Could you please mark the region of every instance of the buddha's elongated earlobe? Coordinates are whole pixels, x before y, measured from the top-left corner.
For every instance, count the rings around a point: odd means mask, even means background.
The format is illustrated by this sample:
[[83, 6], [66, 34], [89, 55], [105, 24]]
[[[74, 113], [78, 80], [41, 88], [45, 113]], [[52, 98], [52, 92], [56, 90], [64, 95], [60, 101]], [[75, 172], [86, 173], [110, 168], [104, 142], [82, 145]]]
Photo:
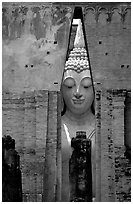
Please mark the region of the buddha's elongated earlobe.
[[92, 105], [92, 113], [95, 114], [95, 100], [94, 98]]
[[61, 116], [63, 116], [64, 115], [66, 111], [66, 107], [63, 97], [62, 93], [61, 95]]
[[64, 101], [62, 95], [61, 97], [61, 112], [63, 112], [64, 108]]

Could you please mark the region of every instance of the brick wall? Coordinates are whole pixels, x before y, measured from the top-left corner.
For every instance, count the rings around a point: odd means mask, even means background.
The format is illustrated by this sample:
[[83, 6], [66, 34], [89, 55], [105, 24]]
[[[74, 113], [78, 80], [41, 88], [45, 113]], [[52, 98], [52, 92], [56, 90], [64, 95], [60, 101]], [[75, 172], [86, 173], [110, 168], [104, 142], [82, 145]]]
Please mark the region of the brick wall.
[[[74, 6], [82, 6], [84, 17], [84, 24], [87, 47], [89, 52], [91, 68], [95, 91], [96, 127], [96, 201], [130, 201], [130, 161], [125, 155], [125, 144], [130, 150], [131, 132], [131, 128], [130, 105], [131, 101], [130, 92], [130, 61], [131, 53], [130, 49], [131, 45], [130, 38], [131, 27], [130, 23], [131, 17], [131, 12], [130, 3], [80, 3], [53, 3], [30, 4], [4, 3], [3, 6], [3, 105], [3, 134], [9, 134], [16, 140], [16, 149], [20, 156], [22, 175], [23, 201], [51, 201], [60, 201], [61, 183], [61, 156], [60, 147], [61, 143], [60, 116], [60, 99], [59, 92], [68, 43], [69, 32]], [[53, 36], [50, 35], [48, 24], [51, 28], [55, 32]], [[56, 171], [57, 165], [59, 170]], [[44, 161], [46, 166], [44, 167]]]
[[[47, 187], [50, 194], [50, 196], [55, 196], [55, 189], [51, 190], [53, 186], [51, 182], [56, 182], [56, 166], [57, 160], [56, 156], [60, 151], [60, 147], [59, 143], [60, 139], [60, 124], [57, 125], [57, 121], [59, 120], [60, 116], [58, 109], [61, 109], [58, 106], [60, 98], [58, 92], [50, 92], [41, 90], [36, 92], [24, 93], [20, 95], [16, 94], [3, 94], [3, 135], [10, 134], [16, 142], [16, 149], [20, 157], [20, 164], [22, 172], [22, 183], [23, 197], [23, 201], [42, 201], [43, 193], [46, 200], [46, 195], [48, 196], [43, 188], [43, 185]], [[46, 163], [47, 168], [44, 168], [45, 157], [45, 152], [47, 156]], [[44, 169], [49, 172], [48, 173], [47, 177], [44, 177]], [[54, 181], [50, 174], [51, 170], [54, 177]], [[47, 180], [43, 184], [43, 178]], [[57, 130], [58, 132], [58, 143], [57, 140]], [[60, 185], [60, 181], [59, 182], [58, 189]]]
[[128, 108], [124, 104], [126, 98], [126, 90], [108, 90], [102, 89], [97, 85], [96, 96], [96, 131], [97, 129], [96, 138], [96, 200], [103, 202], [116, 202], [131, 201], [131, 167], [130, 158], [126, 157], [126, 151], [124, 139], [125, 132], [124, 130], [126, 126], [124, 122], [124, 109]]
[[[16, 142], [16, 149], [20, 156], [20, 163], [22, 174], [22, 179], [23, 201], [61, 201], [61, 128], [60, 123], [61, 117], [60, 112], [61, 108], [60, 103], [60, 94], [57, 92], [50, 92], [41, 90], [34, 92], [24, 93], [20, 95], [16, 94], [3, 93], [3, 135], [10, 134]], [[125, 131], [129, 126], [128, 122], [128, 127], [124, 121], [124, 110], [128, 107], [124, 105], [127, 97], [127, 92], [124, 90], [101, 90], [98, 84], [96, 91], [96, 110], [95, 114], [96, 118], [96, 197], [97, 201], [130, 201], [131, 191], [130, 193], [131, 183], [130, 160], [125, 155], [125, 143], [124, 138]]]
[[68, 45], [68, 41], [71, 22], [73, 11], [72, 7], [66, 6], [57, 6], [50, 3], [44, 3], [46, 2], [38, 3], [20, 3], [16, 3], [4, 2], [2, 10], [2, 37], [3, 41], [2, 46], [3, 56], [2, 54], [3, 67], [2, 71], [3, 77], [2, 76], [3, 84], [3, 91], [8, 92], [13, 92], [22, 93], [23, 91], [44, 90], [60, 90], [60, 86], [65, 62]]
[[[84, 18], [84, 26], [88, 52], [89, 52], [92, 75], [95, 89], [96, 103], [96, 156], [97, 160], [96, 165], [96, 200], [105, 202], [122, 201], [129, 201], [131, 198], [131, 182], [130, 178], [131, 174], [130, 169], [131, 168], [130, 159], [125, 158], [125, 153], [128, 148], [130, 153], [131, 141], [131, 112], [130, 105], [131, 101], [130, 94], [131, 84], [130, 86], [131, 78], [131, 37], [131, 12], [130, 3], [100, 3], [93, 3], [83, 6]], [[126, 144], [127, 149], [124, 148]]]
[[131, 73], [131, 10], [130, 3], [118, 3], [106, 2], [104, 3], [95, 3], [89, 4], [83, 8], [84, 14], [84, 21], [87, 44], [88, 49], [90, 57], [90, 61], [93, 79], [96, 82], [101, 82], [104, 88], [109, 89], [116, 89], [116, 87], [120, 89], [130, 89]]

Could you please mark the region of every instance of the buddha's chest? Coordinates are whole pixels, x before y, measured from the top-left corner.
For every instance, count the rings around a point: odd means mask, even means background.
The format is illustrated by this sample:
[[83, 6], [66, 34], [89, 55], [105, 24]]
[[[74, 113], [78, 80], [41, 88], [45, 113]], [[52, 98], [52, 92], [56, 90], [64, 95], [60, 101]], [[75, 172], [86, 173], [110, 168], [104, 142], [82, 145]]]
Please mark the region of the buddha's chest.
[[[80, 191], [84, 194], [85, 194], [87, 186], [86, 179], [88, 182], [90, 177], [93, 180], [91, 176], [91, 171], [93, 171], [93, 175], [94, 175], [95, 161], [95, 129], [91, 127], [89, 130], [84, 128], [85, 127], [79, 128], [75, 128], [71, 129], [70, 125], [69, 128], [64, 122], [62, 125], [62, 153], [63, 179], [64, 187], [69, 186], [68, 189], [68, 194], [70, 193], [68, 200], [69, 199], [73, 197], [73, 191], [76, 192]], [[85, 133], [85, 138], [81, 136], [79, 139], [76, 133]], [[70, 191], [71, 187], [75, 189], [75, 190]], [[92, 186], [92, 182], [93, 181], [89, 182]], [[68, 181], [70, 178], [70, 184], [69, 181]], [[86, 195], [82, 196], [85, 197], [85, 196]], [[86, 177], [88, 174], [87, 178]], [[76, 185], [77, 187], [74, 186]]]
[[62, 123], [61, 139], [62, 155], [62, 161], [67, 159], [68, 161], [71, 156], [72, 152], [71, 143], [72, 138], [75, 138], [76, 136], [76, 132], [81, 131], [87, 132], [86, 133], [86, 138], [90, 139], [91, 141], [91, 147], [92, 157], [94, 157], [95, 145], [95, 131], [94, 126], [91, 126], [88, 128], [84, 126], [80, 127], [82, 126], [77, 126], [76, 128], [76, 126], [72, 128], [70, 125], [69, 127], [64, 123]]

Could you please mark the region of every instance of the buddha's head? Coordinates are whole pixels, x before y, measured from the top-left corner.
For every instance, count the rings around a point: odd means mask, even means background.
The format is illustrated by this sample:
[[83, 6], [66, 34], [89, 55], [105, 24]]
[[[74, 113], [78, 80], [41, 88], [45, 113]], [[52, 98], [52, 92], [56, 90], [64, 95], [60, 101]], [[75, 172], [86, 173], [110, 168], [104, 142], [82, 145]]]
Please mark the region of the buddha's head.
[[[71, 53], [69, 59], [66, 63], [65, 66], [65, 70], [63, 79], [62, 84], [62, 96], [67, 110], [71, 111], [72, 113], [77, 115], [81, 115], [87, 112], [89, 111], [87, 110], [92, 110], [92, 104], [94, 100], [94, 94], [93, 90], [92, 81], [90, 73], [89, 64], [86, 56], [85, 55], [84, 59], [80, 59], [78, 60], [73, 58], [73, 56], [71, 60]], [[81, 51], [81, 48], [80, 50], [77, 51]], [[84, 51], [85, 53], [85, 48]]]
[[84, 38], [82, 28], [82, 24], [80, 19], [78, 24], [77, 31], [74, 44], [74, 48], [71, 51], [65, 64], [65, 68], [64, 73], [62, 84], [62, 94], [66, 110], [68, 110], [75, 114], [81, 115], [91, 110], [92, 104], [94, 100], [94, 95], [91, 77], [89, 63], [87, 55], [87, 52], [85, 48]]
[[70, 70], [66, 72], [65, 71], [64, 78], [62, 84], [62, 95], [66, 108], [74, 114], [79, 115], [83, 114], [92, 108], [92, 104], [94, 100], [94, 94], [92, 85], [92, 81], [90, 75], [90, 71], [88, 70], [86, 70], [80, 73], [75, 72], [75, 71]]

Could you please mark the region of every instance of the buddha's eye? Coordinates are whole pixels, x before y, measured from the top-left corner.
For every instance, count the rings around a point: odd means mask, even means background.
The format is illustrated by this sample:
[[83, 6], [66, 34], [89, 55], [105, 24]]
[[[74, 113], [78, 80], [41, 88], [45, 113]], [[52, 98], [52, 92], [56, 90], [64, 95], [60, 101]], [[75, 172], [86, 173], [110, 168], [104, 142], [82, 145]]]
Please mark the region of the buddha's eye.
[[84, 85], [84, 88], [87, 89], [91, 87], [93, 85], [91, 84], [87, 85]]
[[89, 86], [84, 86], [85, 89], [89, 88]]
[[92, 83], [91, 78], [87, 77], [83, 78], [85, 79], [82, 79], [81, 83], [84, 88], [87, 89], [91, 87], [92, 85]]
[[64, 84], [68, 89], [74, 88], [72, 87], [76, 84], [75, 83], [74, 79], [69, 77], [70, 78], [65, 79]]

